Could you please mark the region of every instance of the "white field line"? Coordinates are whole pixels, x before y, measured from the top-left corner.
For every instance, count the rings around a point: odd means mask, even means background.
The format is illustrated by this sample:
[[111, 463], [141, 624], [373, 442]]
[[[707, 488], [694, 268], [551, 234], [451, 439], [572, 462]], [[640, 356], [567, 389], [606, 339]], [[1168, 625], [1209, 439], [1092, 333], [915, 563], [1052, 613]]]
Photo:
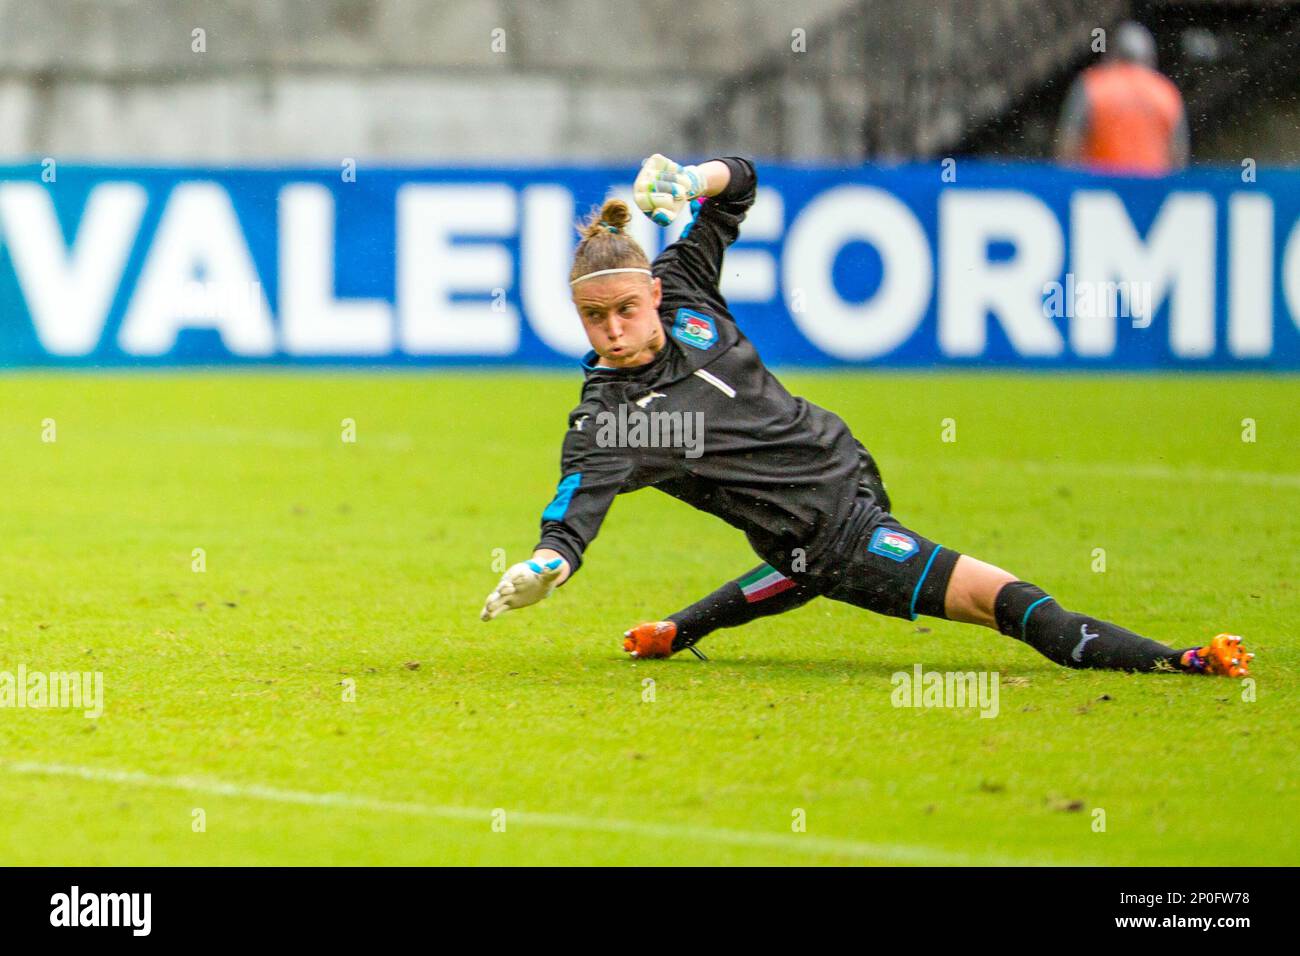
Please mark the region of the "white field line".
[[[252, 446], [265, 445], [288, 448], [312, 448], [327, 449], [340, 444], [340, 429], [301, 430], [245, 428], [224, 426], [194, 429], [190, 434], [199, 440], [210, 440], [215, 443]], [[386, 451], [409, 451], [414, 445], [411, 435], [404, 433], [375, 433], [359, 432], [357, 445], [372, 445]]]
[[[1082, 462], [1063, 459], [1039, 460], [1017, 460], [980, 458], [948, 462], [937, 456], [925, 458], [883, 456], [877, 460], [886, 470], [892, 464], [918, 468], [951, 467], [981, 467], [1013, 474], [1018, 471], [1033, 474], [1059, 474], [1119, 479], [1192, 482], [1233, 483], [1279, 488], [1300, 489], [1300, 473], [1209, 468], [1193, 465], [1140, 464], [1102, 461]], [[210, 426], [187, 429], [155, 430], [139, 436], [157, 442], [188, 444], [205, 443], [302, 449], [325, 449], [337, 440], [330, 429], [318, 430], [261, 429], [226, 426]], [[416, 446], [410, 433], [360, 434], [358, 442], [387, 451], [410, 451]]]
[[[845, 840], [790, 833], [746, 831], [685, 824], [665, 824], [507, 809], [507, 824], [591, 833], [595, 832], [651, 838], [771, 849], [796, 853], [827, 854], [878, 863], [941, 866], [985, 865], [994, 866], [1061, 865], [1055, 863], [951, 852], [922, 846]], [[493, 819], [491, 809], [392, 801], [338, 792], [306, 792], [254, 784], [241, 784], [193, 776], [163, 777], [140, 772], [27, 761], [0, 763], [11, 773], [36, 776], [69, 777], [88, 781], [279, 803], [357, 810], [473, 822], [487, 828]]]
[[[186, 445], [232, 445], [254, 447], [325, 450], [342, 443], [340, 439], [341, 429], [329, 427], [307, 430], [221, 426], [199, 427], [181, 429], [171, 428], [130, 431], [131, 441], [145, 441], [155, 444]], [[415, 444], [411, 434], [402, 432], [374, 433], [360, 431], [356, 445], [375, 447], [385, 451], [411, 451]], [[128, 429], [121, 429], [116, 434], [125, 434]]]
[[1130, 464], [1115, 462], [1078, 462], [1066, 460], [1024, 460], [974, 459], [946, 462], [936, 457], [928, 459], [886, 457], [881, 460], [882, 467], [888, 468], [891, 462], [912, 467], [977, 467], [994, 469], [1012, 476], [1016, 471], [1039, 474], [1081, 475], [1120, 479], [1135, 479], [1165, 481], [1233, 483], [1271, 487], [1300, 489], [1300, 474], [1287, 472], [1254, 471], [1154, 464]]
[[[937, 456], [925, 459], [887, 456], [879, 460], [886, 470], [892, 463], [909, 467], [930, 468], [940, 466], [985, 468], [1008, 474], [1022, 473], [1096, 477], [1123, 480], [1140, 480], [1239, 484], [1279, 488], [1300, 489], [1300, 473], [1210, 468], [1194, 465], [1141, 464], [1103, 461], [1083, 462], [1061, 459], [1039, 460], [1017, 460], [980, 458], [946, 462]], [[205, 441], [220, 444], [290, 448], [326, 448], [334, 439], [323, 439], [320, 431], [265, 430], [228, 427], [207, 427], [175, 432], [166, 440], [198, 445]], [[412, 436], [404, 432], [361, 436], [359, 440], [385, 451], [411, 451], [414, 447]]]

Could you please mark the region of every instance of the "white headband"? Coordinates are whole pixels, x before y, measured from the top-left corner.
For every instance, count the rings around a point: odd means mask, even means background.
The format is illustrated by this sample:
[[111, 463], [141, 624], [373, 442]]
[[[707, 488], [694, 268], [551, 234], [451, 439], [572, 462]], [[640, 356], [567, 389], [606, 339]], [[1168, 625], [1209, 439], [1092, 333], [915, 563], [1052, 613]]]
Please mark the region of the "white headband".
[[571, 286], [575, 285], [579, 282], [587, 279], [604, 275], [619, 273], [642, 273], [648, 275], [653, 275], [649, 269], [637, 267], [627, 267], [625, 268], [615, 268], [600, 270], [585, 274], [575, 279], [571, 280]]

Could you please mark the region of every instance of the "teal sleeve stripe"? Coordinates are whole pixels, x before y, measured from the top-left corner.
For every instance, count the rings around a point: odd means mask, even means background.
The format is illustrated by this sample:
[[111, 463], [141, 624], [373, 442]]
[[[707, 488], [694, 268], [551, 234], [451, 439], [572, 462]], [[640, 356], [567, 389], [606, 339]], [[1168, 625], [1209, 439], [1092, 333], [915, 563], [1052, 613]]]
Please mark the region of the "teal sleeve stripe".
[[687, 238], [696, 221], [702, 204], [698, 198], [690, 202], [689, 207], [691, 214], [691, 218], [680, 235], [678, 240]]
[[942, 550], [942, 546], [936, 546], [929, 557], [924, 567], [921, 575], [914, 590], [911, 600], [909, 609], [910, 619], [914, 621], [917, 617], [915, 609], [917, 599], [922, 586], [927, 576], [933, 562], [938, 553]]
[[578, 472], [563, 477], [559, 484], [554, 498], [542, 513], [541, 521], [563, 521], [574, 493], [580, 487], [582, 474]]
[[1031, 604], [1026, 610], [1021, 623], [1022, 639], [1023, 639], [1027, 622], [1029, 617], [1033, 610], [1043, 603], [1053, 599], [1049, 596], [1044, 596]]

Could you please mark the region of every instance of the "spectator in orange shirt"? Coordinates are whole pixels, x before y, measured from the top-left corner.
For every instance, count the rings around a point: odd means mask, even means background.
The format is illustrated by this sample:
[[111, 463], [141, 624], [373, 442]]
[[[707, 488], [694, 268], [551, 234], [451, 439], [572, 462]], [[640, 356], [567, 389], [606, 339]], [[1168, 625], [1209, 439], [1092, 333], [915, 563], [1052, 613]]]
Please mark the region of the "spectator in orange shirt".
[[1156, 69], [1155, 41], [1146, 27], [1131, 21], [1120, 24], [1112, 51], [1098, 64], [1085, 70], [1073, 83], [1062, 112], [1058, 137], [1058, 160], [1097, 172], [1117, 174], [1162, 175], [1181, 169], [1188, 163], [1189, 137], [1182, 98], [1176, 86]]

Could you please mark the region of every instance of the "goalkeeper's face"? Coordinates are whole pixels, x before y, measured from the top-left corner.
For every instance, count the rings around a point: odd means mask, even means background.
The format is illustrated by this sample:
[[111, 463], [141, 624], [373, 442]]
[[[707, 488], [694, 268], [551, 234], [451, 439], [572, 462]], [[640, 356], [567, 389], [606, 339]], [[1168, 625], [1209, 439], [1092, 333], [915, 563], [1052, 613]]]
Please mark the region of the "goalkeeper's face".
[[600, 358], [601, 365], [619, 368], [635, 367], [649, 363], [666, 343], [658, 309], [662, 296], [661, 280], [656, 277], [648, 278], [642, 274], [616, 274], [582, 281], [574, 289], [573, 300], [591, 345]]

